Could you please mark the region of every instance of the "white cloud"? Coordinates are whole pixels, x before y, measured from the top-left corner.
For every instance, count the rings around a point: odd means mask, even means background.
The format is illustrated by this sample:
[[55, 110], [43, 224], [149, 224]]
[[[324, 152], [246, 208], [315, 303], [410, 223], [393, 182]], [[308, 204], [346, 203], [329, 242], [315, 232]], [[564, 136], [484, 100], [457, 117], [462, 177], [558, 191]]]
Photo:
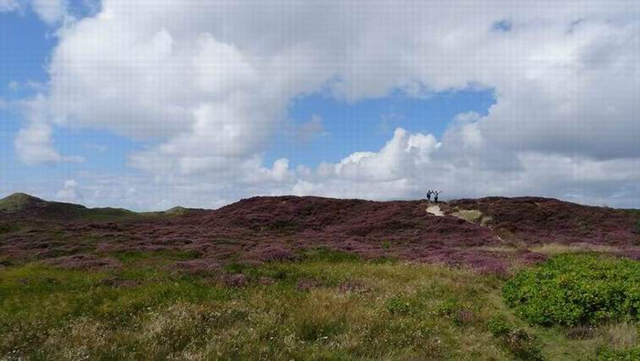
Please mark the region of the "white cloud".
[[[640, 157], [639, 94], [638, 48], [640, 24], [634, 0], [509, 1], [505, 0], [421, 1], [278, 1], [239, 0], [235, 1], [164, 0], [153, 3], [105, 0], [98, 15], [68, 25], [59, 32], [59, 44], [52, 56], [46, 118], [29, 122], [15, 142], [23, 160], [59, 158], [49, 141], [51, 125], [105, 129], [130, 138], [153, 140], [157, 145], [131, 155], [130, 164], [171, 185], [190, 185], [227, 195], [292, 192], [359, 196], [371, 198], [416, 196], [428, 184], [456, 189], [449, 194], [513, 194], [523, 192], [554, 193], [552, 186], [575, 195], [567, 184], [545, 179], [551, 170], [564, 175], [567, 167], [579, 172], [610, 167], [618, 161], [631, 166]], [[497, 101], [486, 116], [462, 114], [439, 140], [429, 134], [410, 134], [400, 129], [379, 152], [356, 152], [336, 164], [324, 164], [312, 172], [307, 168], [290, 169], [287, 160], [279, 160], [270, 168], [261, 165], [266, 142], [286, 117], [289, 103], [298, 96], [323, 91], [347, 102], [384, 96], [399, 88], [416, 97], [435, 92], [471, 88], [494, 89]], [[573, 176], [573, 184], [584, 184], [585, 190], [612, 185], [610, 181], [583, 175], [587, 183]], [[627, 173], [615, 186], [619, 189], [637, 178]], [[318, 132], [320, 121], [313, 121], [299, 132]], [[509, 28], [495, 32], [495, 23], [508, 19]], [[364, 119], [361, 127], [375, 126], [376, 119]]]
[[[632, 207], [640, 207], [640, 159], [598, 160], [557, 155], [525, 152], [516, 157], [520, 168], [507, 170], [499, 168], [491, 169], [478, 161], [483, 155], [472, 156], [467, 164], [459, 165], [452, 161], [452, 154], [432, 138], [421, 134], [410, 134], [398, 128], [391, 140], [378, 152], [355, 153], [336, 164], [323, 164], [311, 174], [300, 174], [290, 193], [301, 195], [322, 195], [334, 197], [356, 197], [382, 199], [409, 199], [422, 197], [427, 188], [444, 190], [443, 196], [447, 198], [472, 197], [492, 195], [538, 195], [556, 197], [597, 205], [605, 204]], [[459, 147], [473, 147], [475, 140], [466, 143], [463, 136], [459, 136]], [[464, 128], [452, 128], [450, 132], [465, 133]], [[414, 139], [421, 139], [418, 145], [411, 145]]]
[[51, 26], [60, 24], [65, 18], [69, 18], [68, 9], [68, 0], [0, 0], [0, 13], [3, 12], [24, 11], [25, 6], [30, 6], [34, 13], [44, 22]]
[[52, 25], [57, 23], [64, 19], [67, 14], [67, 9], [68, 5], [66, 0], [32, 0], [32, 7], [34, 11], [42, 20], [48, 24]]
[[[417, 166], [429, 163], [429, 154], [440, 146], [435, 138], [431, 135], [424, 135], [420, 134], [410, 135], [403, 129], [396, 129], [393, 137], [378, 153], [368, 152], [361, 152], [355, 153], [345, 158], [339, 163], [335, 165], [333, 171], [329, 174], [354, 181], [371, 182], [391, 181], [411, 177], [415, 174]], [[322, 173], [326, 175], [326, 170]]]
[[28, 127], [20, 130], [15, 141], [16, 150], [21, 160], [28, 164], [34, 164], [46, 162], [59, 162], [62, 158], [60, 155], [53, 147], [51, 140], [51, 136], [52, 130], [49, 124], [42, 122], [31, 122]]
[[9, 12], [18, 10], [20, 8], [20, 4], [15, 0], [0, 0], [0, 12]]
[[15, 146], [16, 152], [20, 160], [29, 165], [34, 165], [42, 163], [57, 162], [81, 162], [85, 160], [81, 157], [77, 156], [63, 156], [54, 148], [53, 141], [53, 130], [51, 124], [47, 121], [48, 117], [46, 100], [42, 95], [30, 100], [22, 103], [21, 106], [27, 119], [27, 127], [20, 129], [15, 140]]
[[63, 188], [58, 191], [56, 195], [55, 199], [59, 201], [74, 203], [81, 203], [83, 200], [83, 196], [79, 190], [79, 186], [77, 182], [73, 179], [69, 179], [64, 182]]

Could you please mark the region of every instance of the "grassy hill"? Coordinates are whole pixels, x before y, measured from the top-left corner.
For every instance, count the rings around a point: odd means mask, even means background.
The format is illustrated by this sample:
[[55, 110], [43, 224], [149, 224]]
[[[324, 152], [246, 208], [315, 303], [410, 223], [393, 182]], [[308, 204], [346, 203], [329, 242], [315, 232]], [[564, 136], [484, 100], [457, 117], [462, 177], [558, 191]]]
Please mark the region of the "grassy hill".
[[138, 214], [134, 212], [119, 208], [90, 208], [80, 205], [68, 203], [47, 201], [22, 193], [16, 193], [0, 200], [0, 212], [53, 219], [76, 220], [120, 220], [134, 217]]
[[175, 207], [163, 212], [134, 212], [126, 209], [106, 207], [100, 208], [88, 208], [82, 205], [68, 203], [48, 201], [22, 193], [16, 193], [0, 200], [0, 213], [53, 220], [74, 221], [118, 221], [142, 219], [150, 217], [165, 216], [178, 216], [187, 214], [193, 210], [183, 207]]

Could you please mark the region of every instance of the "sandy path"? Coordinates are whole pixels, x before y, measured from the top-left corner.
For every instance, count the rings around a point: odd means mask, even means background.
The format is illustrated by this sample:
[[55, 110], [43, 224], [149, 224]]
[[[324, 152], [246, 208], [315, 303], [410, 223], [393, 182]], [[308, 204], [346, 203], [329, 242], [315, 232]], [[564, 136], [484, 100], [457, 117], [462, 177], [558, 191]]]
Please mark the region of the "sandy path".
[[427, 212], [436, 216], [440, 217], [444, 216], [444, 214], [438, 205], [431, 205], [433, 206], [429, 206], [426, 210]]

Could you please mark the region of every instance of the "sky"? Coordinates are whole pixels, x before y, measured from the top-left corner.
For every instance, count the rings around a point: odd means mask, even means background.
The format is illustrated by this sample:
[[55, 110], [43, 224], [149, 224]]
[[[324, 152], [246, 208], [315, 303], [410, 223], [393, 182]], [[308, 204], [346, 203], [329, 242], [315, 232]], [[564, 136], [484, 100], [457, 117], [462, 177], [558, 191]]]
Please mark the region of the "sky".
[[291, 194], [382, 200], [423, 198], [428, 189], [440, 190], [444, 199], [491, 196], [545, 196], [586, 204], [640, 209], [640, 3], [636, 0], [326, 0], [321, 2], [310, 0], [0, 0], [0, 197], [21, 191], [51, 200], [143, 210], [161, 210], [176, 206], [215, 208], [250, 196]]

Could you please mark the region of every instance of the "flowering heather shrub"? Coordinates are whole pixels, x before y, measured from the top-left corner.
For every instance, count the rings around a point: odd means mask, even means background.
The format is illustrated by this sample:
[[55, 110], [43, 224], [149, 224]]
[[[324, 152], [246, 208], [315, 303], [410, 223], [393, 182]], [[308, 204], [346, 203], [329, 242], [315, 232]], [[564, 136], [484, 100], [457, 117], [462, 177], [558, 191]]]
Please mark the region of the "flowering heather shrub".
[[541, 242], [550, 242], [562, 244], [569, 244], [581, 242], [593, 244], [627, 246], [633, 245], [637, 238], [634, 229], [639, 216], [633, 211], [611, 209], [606, 207], [590, 207], [552, 199], [535, 197], [506, 198], [502, 197], [490, 197], [479, 199], [463, 199], [449, 202], [448, 206], [452, 209], [478, 210], [486, 216], [492, 219], [490, 226], [506, 240], [513, 240], [530, 244]]
[[629, 258], [635, 260], [640, 260], [640, 250], [636, 249], [630, 249], [626, 250], [623, 250], [617, 254], [620, 255], [618, 256]]
[[524, 264], [531, 265], [540, 263], [546, 261], [548, 258], [545, 254], [528, 251], [522, 251], [518, 253], [521, 257]]
[[353, 281], [355, 282], [349, 282], [340, 284], [339, 286], [339, 290], [346, 293], [349, 292], [358, 292], [362, 293], [370, 291], [370, 290], [366, 285], [361, 282], [357, 281]]
[[570, 328], [566, 331], [565, 336], [569, 339], [576, 340], [580, 340], [591, 339], [594, 334], [594, 327], [586, 326], [579, 326]]
[[66, 257], [61, 257], [50, 260], [48, 263], [54, 266], [65, 269], [74, 270], [113, 270], [121, 268], [121, 263], [113, 258], [101, 258], [91, 255], [80, 254]]
[[458, 310], [454, 316], [454, 323], [457, 325], [466, 325], [474, 323], [476, 321], [476, 317], [474, 313], [472, 311], [464, 309], [460, 309], [462, 310]]
[[441, 263], [456, 267], [463, 266], [467, 266], [476, 270], [483, 274], [490, 274], [504, 277], [508, 276], [508, 268], [509, 264], [507, 259], [502, 255], [478, 250], [459, 250], [445, 249], [432, 251], [430, 255], [424, 259], [426, 262]]
[[243, 287], [247, 285], [248, 281], [245, 275], [243, 274], [234, 274], [232, 275], [228, 275], [224, 278], [224, 282], [227, 286], [234, 287]]
[[295, 254], [283, 246], [277, 245], [267, 245], [259, 248], [252, 252], [249, 256], [254, 259], [257, 259], [264, 262], [277, 261], [291, 261], [295, 259]]
[[271, 285], [275, 283], [275, 281], [273, 278], [264, 276], [258, 279], [258, 284], [261, 285]]
[[193, 275], [203, 275], [215, 273], [219, 272], [220, 266], [218, 262], [214, 260], [210, 259], [196, 259], [192, 260], [189, 260], [177, 262], [169, 268], [171, 268], [183, 273]]
[[302, 291], [308, 291], [314, 288], [322, 287], [322, 283], [316, 280], [306, 278], [304, 279], [299, 280], [296, 286], [297, 290]]
[[504, 285], [503, 292], [506, 303], [529, 322], [542, 325], [593, 325], [605, 322], [626, 319], [638, 320], [640, 308], [640, 262], [631, 260], [585, 255], [563, 255], [551, 259], [542, 265], [522, 271]]

